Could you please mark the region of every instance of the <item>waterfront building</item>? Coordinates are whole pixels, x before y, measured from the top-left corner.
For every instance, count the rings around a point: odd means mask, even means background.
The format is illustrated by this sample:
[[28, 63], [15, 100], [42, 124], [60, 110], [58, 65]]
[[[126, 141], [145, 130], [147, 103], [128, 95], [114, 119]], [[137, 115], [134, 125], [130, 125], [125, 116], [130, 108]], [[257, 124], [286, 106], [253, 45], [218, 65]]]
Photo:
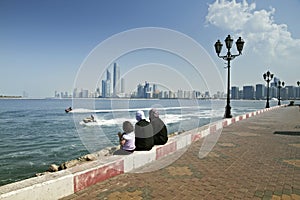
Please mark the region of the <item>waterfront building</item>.
[[300, 96], [300, 87], [296, 87], [296, 98], [298, 98], [299, 100]]
[[80, 93], [76, 87], [73, 91], [73, 98], [79, 98], [80, 97]]
[[136, 97], [139, 98], [143, 98], [144, 96], [144, 88], [140, 83], [137, 87], [137, 93]]
[[265, 92], [266, 88], [265, 85], [261, 84], [256, 84], [256, 88], [255, 97], [257, 100], [264, 99], [265, 99], [265, 95], [266, 97]]
[[243, 99], [255, 99], [255, 93], [254, 86], [243, 86]]
[[107, 93], [106, 80], [102, 80], [102, 97], [104, 98], [108, 97], [106, 95]]
[[277, 91], [278, 91], [276, 86], [272, 86], [271, 88], [270, 86], [270, 92], [269, 95], [270, 93], [270, 98], [277, 98]]
[[234, 86], [232, 87], [231, 88], [231, 99], [239, 99], [239, 87]]
[[179, 98], [183, 98], [184, 96], [184, 94], [182, 90], [178, 90], [177, 93], [177, 97]]
[[111, 97], [111, 79], [107, 79], [109, 80], [106, 80], [106, 97]]
[[82, 98], [88, 98], [89, 96], [89, 91], [85, 89], [82, 89], [81, 94], [82, 92]]
[[295, 99], [296, 97], [296, 87], [294, 86], [288, 86], [284, 87], [287, 89], [287, 95], [289, 96], [286, 96], [290, 99]]
[[204, 97], [206, 98], [210, 98], [210, 94], [209, 91], [206, 91]]
[[118, 95], [120, 92], [120, 69], [118, 64], [116, 63], [114, 63], [113, 70], [113, 94], [114, 96], [118, 96]]
[[277, 85], [280, 80], [279, 78], [275, 77], [274, 78], [272, 83], [271, 81], [270, 87], [277, 87]]
[[146, 80], [144, 88], [144, 93], [143, 98], [151, 98], [151, 89], [150, 85]]
[[121, 78], [121, 93], [125, 93], [125, 82], [124, 78]]

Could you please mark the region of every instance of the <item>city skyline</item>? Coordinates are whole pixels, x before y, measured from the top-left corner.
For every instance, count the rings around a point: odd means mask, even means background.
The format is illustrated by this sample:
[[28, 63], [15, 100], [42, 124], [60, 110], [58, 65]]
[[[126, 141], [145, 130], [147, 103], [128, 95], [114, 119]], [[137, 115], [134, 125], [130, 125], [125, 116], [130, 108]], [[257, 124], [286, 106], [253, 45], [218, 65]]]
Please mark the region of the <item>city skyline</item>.
[[[17, 96], [23, 93], [32, 98], [40, 98], [53, 96], [53, 91], [67, 91], [71, 93], [76, 86], [75, 82], [86, 59], [99, 45], [121, 33], [133, 29], [147, 27], [160, 27], [182, 33], [200, 45], [208, 58], [214, 65], [210, 65], [203, 60], [203, 69], [209, 70], [213, 67], [218, 71], [209, 77], [201, 76], [205, 73], [201, 71], [195, 76], [194, 66], [182, 57], [171, 52], [165, 52], [161, 48], [159, 52], [138, 49], [115, 57], [111, 64], [115, 62], [122, 66], [123, 74], [120, 74], [121, 81], [126, 82], [126, 90], [132, 91], [137, 84], [145, 80], [164, 85], [171, 90], [182, 87], [182, 90], [197, 90], [204, 91], [211, 87], [211, 94], [225, 87], [227, 78], [224, 62], [218, 58], [214, 50], [214, 43], [219, 39], [224, 44], [224, 40], [229, 33], [235, 41], [239, 36], [245, 40], [243, 55], [232, 62], [232, 68], [231, 85], [241, 86], [259, 82], [263, 83], [262, 74], [269, 70], [289, 85], [295, 85], [300, 79], [299, 75], [300, 31], [298, 24], [300, 2], [296, 0], [283, 1], [279, 0], [262, 1], [246, 0], [210, 0], [202, 1], [192, 0], [187, 3], [178, 0], [142, 2], [134, 0], [129, 3], [122, 1], [94, 1], [84, 2], [75, 0], [71, 2], [55, 0], [42, 2], [35, 0], [22, 1], [8, 0], [1, 0], [0, 5], [0, 25], [2, 29], [0, 36], [0, 70], [2, 76], [0, 80], [0, 95], [6, 95]], [[104, 54], [108, 54], [119, 51], [121, 44], [105, 48]], [[130, 46], [137, 38], [122, 42]], [[205, 79], [216, 79], [216, 83], [208, 83]], [[184, 49], [186, 44], [177, 43], [181, 40], [173, 40]], [[104, 76], [105, 71], [97, 74], [100, 78]], [[187, 52], [191, 57], [198, 58], [191, 52]], [[226, 53], [224, 45], [221, 55]], [[231, 51], [236, 52], [235, 45]], [[110, 88], [115, 87], [113, 81]], [[88, 89], [93, 91], [94, 86]]]
[[[100, 86], [94, 91], [90, 91], [86, 89], [82, 89], [79, 91], [76, 87], [73, 92], [73, 96], [66, 92], [60, 92], [55, 91], [54, 98], [73, 98], [71, 97], [80, 98], [139, 98], [150, 99], [155, 98], [162, 99], [166, 98], [195, 99], [219, 99], [226, 98], [226, 93], [222, 91], [218, 91], [214, 94], [212, 94], [208, 91], [188, 91], [179, 89], [171, 91], [159, 86], [159, 85], [148, 83], [150, 82], [145, 81], [144, 84], [140, 83], [137, 85], [135, 90], [130, 93], [125, 94], [125, 93], [119, 96], [114, 96], [112, 92], [110, 96], [102, 96], [107, 93], [99, 90]], [[243, 85], [241, 90], [239, 86], [232, 86], [230, 90], [230, 95], [231, 99], [265, 100], [267, 97], [267, 88], [266, 84], [258, 83], [254, 85]], [[278, 88], [278, 82], [280, 79], [276, 77], [273, 78], [270, 84], [270, 93], [269, 97], [277, 99], [278, 98], [278, 90], [282, 91], [281, 92], [280, 99], [300, 99], [300, 86], [286, 85]], [[108, 69], [106, 74], [110, 75]], [[102, 80], [103, 82], [108, 81], [106, 80]], [[109, 79], [110, 76], [105, 77]]]

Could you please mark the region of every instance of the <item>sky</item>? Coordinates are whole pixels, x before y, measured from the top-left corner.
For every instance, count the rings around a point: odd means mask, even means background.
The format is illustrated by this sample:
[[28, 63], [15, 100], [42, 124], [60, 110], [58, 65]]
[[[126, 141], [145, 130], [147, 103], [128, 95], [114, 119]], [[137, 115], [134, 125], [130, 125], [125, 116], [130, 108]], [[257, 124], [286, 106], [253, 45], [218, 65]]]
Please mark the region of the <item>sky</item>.
[[[187, 1], [175, 0], [130, 1], [118, 0], [62, 0], [0, 0], [0, 95], [21, 95], [25, 91], [33, 98], [53, 97], [55, 91], [72, 93], [74, 87], [85, 89], [93, 89], [97, 87], [103, 78], [106, 70], [115, 62], [119, 63], [121, 75], [125, 80], [127, 93], [133, 91], [137, 84], [146, 81], [158, 84], [171, 89], [210, 91], [221, 90], [225, 91], [227, 78], [227, 71], [225, 61], [217, 57], [214, 48], [214, 43], [219, 39], [224, 44], [221, 55], [227, 54], [224, 40], [229, 33], [235, 41], [241, 36], [245, 42], [243, 53], [231, 62], [231, 85], [241, 87], [264, 82], [262, 74], [269, 70], [288, 85], [295, 85], [300, 79], [299, 57], [300, 51], [299, 0], [244, 0], [240, 1], [218, 0], [191, 0]], [[233, 54], [238, 53], [234, 44], [231, 50]], [[87, 76], [83, 76], [86, 70], [90, 70]], [[88, 64], [94, 67], [89, 69]]]

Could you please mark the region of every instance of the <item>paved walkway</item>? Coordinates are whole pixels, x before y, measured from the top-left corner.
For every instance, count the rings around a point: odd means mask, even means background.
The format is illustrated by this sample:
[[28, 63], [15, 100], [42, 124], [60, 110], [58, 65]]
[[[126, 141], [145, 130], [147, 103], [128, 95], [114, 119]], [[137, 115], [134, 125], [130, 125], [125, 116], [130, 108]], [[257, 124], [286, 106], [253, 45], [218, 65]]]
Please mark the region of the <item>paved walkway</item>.
[[[200, 159], [198, 155], [203, 139], [192, 144], [182, 155], [179, 153], [169, 156], [142, 168], [134, 172], [151, 171], [142, 173], [131, 173], [123, 174], [92, 186], [86, 189], [65, 198], [63, 200], [72, 199], [167, 199], [178, 199], [182, 200], [201, 199], [300, 199], [300, 116], [299, 107], [286, 107], [270, 111], [233, 124], [223, 129], [221, 136], [211, 152], [204, 158]], [[174, 161], [169, 165], [157, 170], [152, 171], [170, 160]], [[179, 154], [179, 159], [173, 159]], [[287, 134], [299, 134], [292, 136]]]

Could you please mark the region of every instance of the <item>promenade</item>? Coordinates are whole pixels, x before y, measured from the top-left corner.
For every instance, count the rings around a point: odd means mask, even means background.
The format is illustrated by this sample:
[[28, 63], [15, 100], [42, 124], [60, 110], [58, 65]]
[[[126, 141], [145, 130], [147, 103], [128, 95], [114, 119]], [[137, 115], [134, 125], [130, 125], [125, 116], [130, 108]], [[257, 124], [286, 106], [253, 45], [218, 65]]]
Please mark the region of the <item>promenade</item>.
[[[185, 199], [189, 200], [194, 199], [300, 199], [300, 112], [297, 106], [291, 107], [284, 107], [260, 114], [252, 117], [232, 124], [224, 128], [218, 141], [210, 153], [205, 157], [200, 159], [198, 155], [201, 146], [205, 138], [199, 140], [188, 147], [177, 152], [145, 166], [130, 173], [122, 174], [102, 182], [98, 183], [76, 193], [66, 197], [62, 200], [73, 199], [106, 199], [110, 200], [121, 199]], [[172, 161], [171, 164], [161, 168], [168, 160]], [[178, 159], [175, 159], [177, 154]]]

